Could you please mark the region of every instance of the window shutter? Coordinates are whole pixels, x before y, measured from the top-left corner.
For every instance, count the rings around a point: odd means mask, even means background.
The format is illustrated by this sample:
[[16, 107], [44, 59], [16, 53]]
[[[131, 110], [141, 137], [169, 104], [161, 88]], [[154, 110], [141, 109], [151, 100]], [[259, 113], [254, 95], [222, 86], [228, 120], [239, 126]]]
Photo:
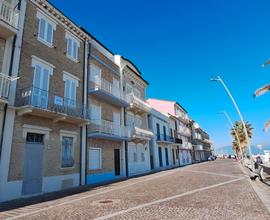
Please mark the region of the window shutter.
[[68, 104], [70, 103], [70, 89], [71, 85], [70, 84], [70, 80], [68, 79], [66, 79], [65, 84], [65, 103]]
[[101, 167], [101, 163], [100, 159], [101, 155], [101, 150], [99, 149], [91, 149], [90, 147], [89, 156], [89, 166], [90, 170], [94, 170], [102, 168]]
[[78, 58], [78, 49], [77, 42], [73, 40], [73, 53], [72, 57], [77, 60]]
[[53, 28], [51, 24], [49, 23], [47, 23], [47, 36], [46, 40], [47, 42], [52, 44], [53, 34]]
[[33, 85], [35, 88], [40, 88], [41, 80], [41, 72], [42, 70], [40, 66], [38, 65], [36, 65], [35, 68], [34, 80]]
[[45, 40], [45, 33], [46, 23], [44, 19], [42, 18], [40, 18], [39, 23], [39, 37], [44, 40]]
[[70, 56], [72, 56], [72, 41], [69, 37], [67, 40], [67, 54]]

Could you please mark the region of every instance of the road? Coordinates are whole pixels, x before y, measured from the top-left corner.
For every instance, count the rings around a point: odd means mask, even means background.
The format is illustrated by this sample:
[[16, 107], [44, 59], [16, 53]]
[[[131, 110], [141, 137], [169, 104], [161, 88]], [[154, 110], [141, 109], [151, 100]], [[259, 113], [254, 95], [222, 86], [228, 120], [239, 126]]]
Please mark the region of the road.
[[117, 220], [122, 219], [203, 219], [270, 219], [270, 215], [266, 207], [251, 185], [248, 177], [244, 174], [240, 168], [239, 163], [231, 160], [218, 160], [213, 162], [207, 162], [203, 163], [161, 172], [116, 183], [66, 197], [2, 212], [0, 214], [0, 218], [21, 219], [94, 219], [100, 220], [111, 219]]

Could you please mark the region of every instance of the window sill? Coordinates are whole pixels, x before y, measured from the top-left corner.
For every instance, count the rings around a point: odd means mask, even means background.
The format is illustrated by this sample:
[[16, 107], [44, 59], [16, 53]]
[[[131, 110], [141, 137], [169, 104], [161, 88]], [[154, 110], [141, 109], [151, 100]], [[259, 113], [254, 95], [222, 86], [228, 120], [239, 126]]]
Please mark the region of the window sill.
[[46, 41], [39, 37], [37, 38], [38, 40], [39, 41], [49, 47], [52, 48], [54, 47], [53, 44], [50, 43]]
[[60, 167], [60, 170], [67, 171], [75, 169], [75, 166], [71, 166], [73, 167]]
[[75, 59], [67, 54], [66, 57], [67, 55], [67, 59], [68, 58], [74, 62], [77, 63], [79, 63], [78, 59]]

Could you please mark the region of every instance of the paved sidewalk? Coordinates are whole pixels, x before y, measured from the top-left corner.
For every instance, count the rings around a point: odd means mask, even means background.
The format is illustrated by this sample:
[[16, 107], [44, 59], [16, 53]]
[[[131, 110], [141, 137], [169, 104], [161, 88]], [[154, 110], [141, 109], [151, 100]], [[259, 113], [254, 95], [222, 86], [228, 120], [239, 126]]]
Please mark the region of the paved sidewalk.
[[24, 207], [0, 213], [0, 218], [21, 219], [95, 219], [101, 220], [110, 219], [201, 219], [270, 219], [270, 214], [260, 198], [254, 190], [247, 176], [243, 174], [238, 162], [231, 160], [217, 160], [217, 161], [203, 163], [161, 172], [116, 183], [66, 197]]

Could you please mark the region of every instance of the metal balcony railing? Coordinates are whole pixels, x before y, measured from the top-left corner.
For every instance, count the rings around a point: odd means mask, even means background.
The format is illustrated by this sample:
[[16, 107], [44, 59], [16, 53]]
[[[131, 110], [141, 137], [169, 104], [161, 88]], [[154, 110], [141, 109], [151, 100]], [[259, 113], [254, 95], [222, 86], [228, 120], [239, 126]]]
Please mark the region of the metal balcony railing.
[[175, 142], [174, 138], [170, 136], [162, 134], [156, 136], [156, 141], [160, 141], [171, 142]]
[[5, 75], [1, 73], [0, 74], [0, 99], [6, 99], [7, 101], [9, 94], [11, 80], [11, 78], [6, 75]]
[[100, 77], [99, 78], [91, 79], [90, 78], [89, 89], [95, 89], [97, 88], [102, 90], [120, 99], [125, 100], [125, 97], [122, 93], [121, 95], [121, 91], [120, 87], [115, 86], [111, 83], [105, 79]]
[[96, 133], [100, 133], [117, 136], [125, 138], [128, 137], [128, 128], [125, 126], [119, 125], [111, 121], [103, 120], [91, 120], [91, 122], [88, 127], [88, 134]]
[[126, 98], [127, 102], [131, 105], [136, 106], [145, 111], [148, 112], [151, 110], [151, 106], [145, 101], [138, 97], [133, 93], [129, 93], [131, 94], [127, 94]]
[[187, 136], [191, 136], [191, 132], [189, 128], [185, 127], [179, 127], [178, 133], [179, 131], [179, 133], [184, 135]]
[[35, 87], [30, 87], [19, 90], [17, 94], [16, 101], [16, 106], [19, 107], [27, 106], [39, 109], [45, 110], [56, 113], [64, 114], [72, 117], [76, 117], [86, 119], [90, 118], [89, 117], [89, 111], [87, 107], [79, 103], [74, 100], [56, 95], [55, 94], [39, 88]]
[[18, 15], [19, 14], [15, 13], [15, 7], [8, 2], [4, 0], [0, 0], [0, 19], [4, 20], [7, 23], [16, 28], [17, 28], [18, 19]]

